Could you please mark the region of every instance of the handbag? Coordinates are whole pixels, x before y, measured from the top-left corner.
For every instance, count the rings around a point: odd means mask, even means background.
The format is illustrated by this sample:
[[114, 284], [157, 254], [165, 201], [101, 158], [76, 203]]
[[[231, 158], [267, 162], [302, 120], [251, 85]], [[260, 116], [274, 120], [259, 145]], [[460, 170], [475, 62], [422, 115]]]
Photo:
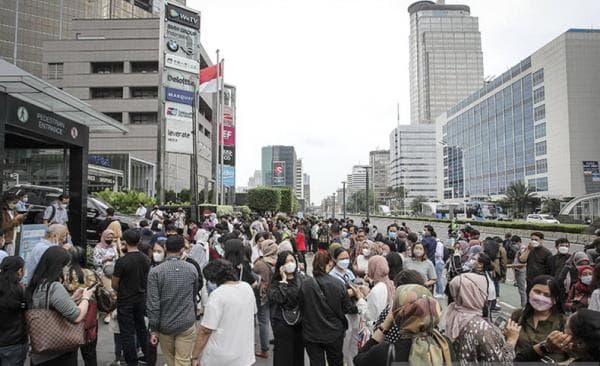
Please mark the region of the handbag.
[[110, 313], [116, 309], [117, 302], [115, 298], [112, 294], [110, 290], [106, 289], [102, 284], [98, 275], [96, 273], [96, 281], [99, 283], [95, 291], [95, 295], [97, 307], [97, 311], [105, 313]]
[[46, 305], [44, 309], [33, 309], [26, 311], [25, 315], [28, 333], [30, 337], [30, 341], [32, 352], [37, 353], [60, 352], [70, 352], [86, 344], [85, 331], [85, 322], [73, 323], [65, 318], [61, 314], [54, 310], [49, 309], [48, 299], [52, 284], [49, 284], [46, 293]]
[[301, 321], [302, 316], [302, 312], [300, 306], [298, 305], [292, 309], [288, 309], [282, 308], [282, 315], [284, 320], [288, 325], [293, 326], [297, 324]]

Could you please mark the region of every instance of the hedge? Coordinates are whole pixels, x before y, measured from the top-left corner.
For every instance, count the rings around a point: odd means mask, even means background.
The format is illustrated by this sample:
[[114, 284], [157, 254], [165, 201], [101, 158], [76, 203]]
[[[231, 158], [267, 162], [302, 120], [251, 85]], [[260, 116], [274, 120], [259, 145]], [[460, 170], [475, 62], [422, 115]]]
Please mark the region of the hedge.
[[[476, 226], [493, 227], [514, 229], [546, 231], [555, 232], [560, 232], [576, 234], [582, 234], [588, 227], [588, 225], [574, 224], [550, 224], [534, 223], [519, 221], [488, 221], [466, 220], [457, 219], [456, 222], [460, 224], [468, 224]], [[399, 220], [405, 220], [431, 222], [449, 223], [452, 221], [447, 219], [442, 219], [422, 217], [398, 216], [373, 216], [371, 217], [388, 218]]]
[[279, 211], [290, 214], [297, 212], [299, 205], [294, 193], [292, 189], [288, 188], [284, 188], [286, 189], [281, 189], [281, 204], [279, 208]]
[[270, 211], [271, 212], [277, 212], [281, 205], [282, 198], [280, 189], [276, 189], [264, 187], [249, 189], [247, 199], [247, 206], [251, 209], [255, 211], [262, 212]]

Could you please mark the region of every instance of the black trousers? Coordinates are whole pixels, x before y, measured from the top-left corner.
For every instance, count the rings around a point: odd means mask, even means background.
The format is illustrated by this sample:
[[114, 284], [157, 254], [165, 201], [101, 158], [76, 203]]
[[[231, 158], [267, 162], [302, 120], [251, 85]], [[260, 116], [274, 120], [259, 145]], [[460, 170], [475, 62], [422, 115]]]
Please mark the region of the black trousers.
[[81, 347], [80, 348], [81, 355], [85, 366], [97, 366], [97, 355], [96, 353], [97, 339]]
[[117, 309], [117, 317], [120, 330], [120, 334], [125, 360], [128, 366], [136, 366], [138, 362], [136, 347], [136, 335], [140, 347], [144, 355], [148, 355], [148, 344], [149, 334], [144, 321], [145, 303], [143, 301], [134, 304], [122, 305], [118, 304]]
[[306, 350], [308, 354], [310, 362], [310, 366], [325, 366], [327, 361], [327, 366], [343, 366], [343, 343], [344, 337], [343, 335], [331, 343], [318, 343], [306, 342]]
[[[77, 366], [77, 350], [64, 354], [59, 357], [42, 363], [37, 364], [34, 366]], [[31, 361], [31, 365], [35, 365], [32, 363]]]
[[282, 320], [272, 318], [271, 323], [274, 336], [273, 366], [304, 366], [304, 342], [302, 336], [302, 329], [301, 324], [290, 326]]

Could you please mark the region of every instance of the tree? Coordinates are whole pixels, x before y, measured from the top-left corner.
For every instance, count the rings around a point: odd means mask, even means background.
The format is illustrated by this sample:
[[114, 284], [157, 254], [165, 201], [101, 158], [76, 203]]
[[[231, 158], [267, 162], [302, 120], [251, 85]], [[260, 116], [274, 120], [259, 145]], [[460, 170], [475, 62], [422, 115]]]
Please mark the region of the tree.
[[403, 207], [406, 196], [408, 194], [408, 190], [406, 190], [404, 186], [399, 186], [397, 187], [388, 187], [386, 191], [386, 195], [387, 199], [392, 203], [389, 205], [393, 206], [393, 202], [394, 202], [396, 203], [395, 208], [397, 209], [399, 205], [403, 211], [405, 207]]
[[294, 191], [290, 188], [280, 189], [281, 195], [281, 203], [278, 211], [284, 212], [288, 214], [292, 214], [297, 212], [299, 205], [296, 197], [295, 196]]
[[[353, 193], [348, 199], [347, 202], [347, 209], [351, 212], [366, 212], [367, 208], [366, 195], [365, 190], [361, 190]], [[375, 196], [373, 191], [369, 191], [369, 202], [371, 210], [373, 210], [375, 200]]]
[[561, 208], [561, 202], [559, 199], [555, 198], [544, 197], [543, 199], [542, 197], [542, 208], [541, 212], [550, 214], [556, 217], [557, 216], [559, 215]]
[[528, 211], [528, 207], [533, 207], [538, 201], [539, 203], [539, 198], [535, 197], [536, 194], [531, 188], [521, 181], [516, 181], [512, 183], [507, 187], [506, 194], [506, 198], [511, 204], [516, 213], [516, 216], [523, 217]]
[[414, 197], [410, 205], [410, 209], [414, 215], [418, 216], [422, 214], [423, 209], [422, 208], [422, 203], [427, 202], [429, 201], [427, 197], [421, 195]]
[[281, 204], [281, 190], [265, 187], [257, 187], [259, 188], [250, 189], [248, 192], [248, 197], [247, 201], [249, 207], [253, 210], [262, 213], [269, 211], [274, 213], [278, 211]]
[[143, 192], [130, 191], [124, 192], [125, 191], [117, 192], [106, 189], [104, 191], [92, 193], [93, 195], [102, 199], [112, 206], [119, 212], [126, 214], [131, 214], [135, 212], [138, 207], [139, 203], [141, 203], [145, 206], [150, 206], [156, 203], [154, 198], [146, 196]]

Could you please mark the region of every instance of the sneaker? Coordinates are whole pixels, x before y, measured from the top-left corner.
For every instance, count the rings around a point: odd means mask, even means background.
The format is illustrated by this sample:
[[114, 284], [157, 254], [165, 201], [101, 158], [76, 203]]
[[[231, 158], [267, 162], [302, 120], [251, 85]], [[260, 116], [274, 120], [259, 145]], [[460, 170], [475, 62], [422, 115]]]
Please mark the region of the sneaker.
[[444, 299], [445, 297], [445, 295], [443, 294], [436, 294], [435, 293], [434, 298], [440, 299]]
[[264, 352], [263, 351], [259, 352], [255, 352], [255, 356], [261, 358], [267, 359], [269, 356], [268, 352]]

